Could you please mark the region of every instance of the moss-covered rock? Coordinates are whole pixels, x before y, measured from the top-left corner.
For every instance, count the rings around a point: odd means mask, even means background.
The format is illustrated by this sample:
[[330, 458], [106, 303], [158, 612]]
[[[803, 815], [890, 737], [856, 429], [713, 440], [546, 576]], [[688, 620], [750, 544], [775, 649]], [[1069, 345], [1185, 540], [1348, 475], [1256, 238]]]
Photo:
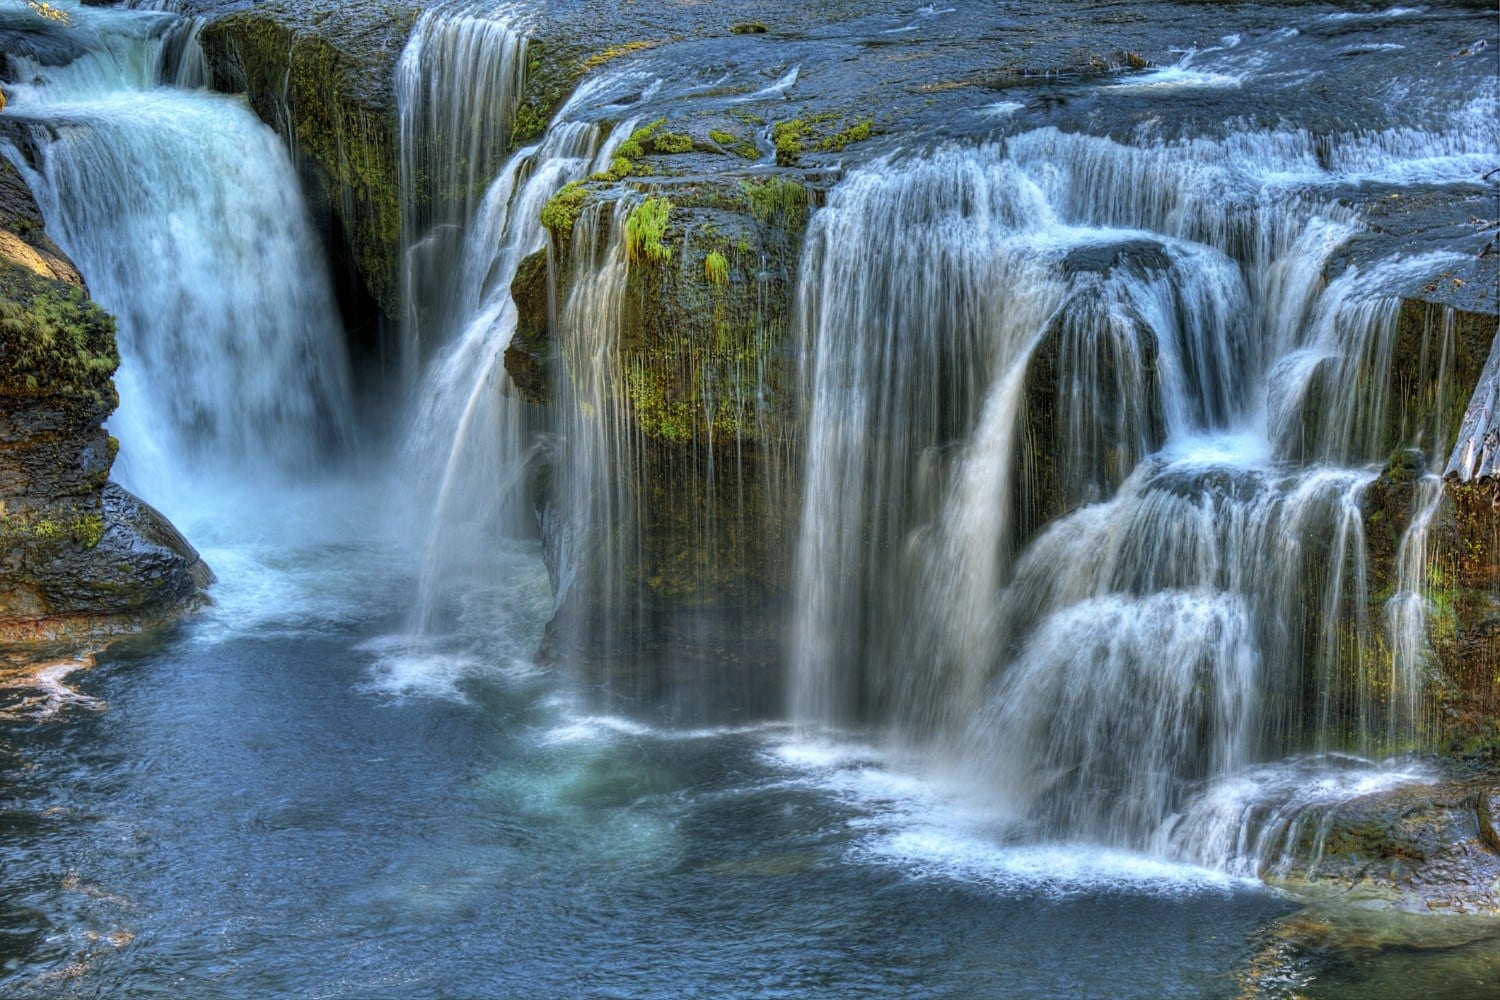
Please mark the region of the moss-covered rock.
[[73, 269], [43, 230], [40, 215], [20, 179], [8, 168], [0, 172], [0, 214], [7, 228], [0, 232], [0, 646], [56, 641], [92, 641], [168, 618], [196, 602], [212, 576], [189, 545], [162, 516], [107, 480], [119, 444], [104, 431], [103, 423], [118, 401], [111, 378], [118, 364], [114, 320], [92, 303]]
[[[777, 659], [797, 506], [792, 486], [795, 446], [794, 366], [789, 339], [796, 264], [808, 213], [808, 190], [797, 177], [750, 178], [731, 175], [706, 180], [632, 179], [631, 184], [650, 187], [624, 221], [630, 262], [613, 365], [619, 376], [610, 390], [632, 437], [629, 467], [618, 470], [627, 506], [635, 512], [639, 543], [598, 556], [602, 565], [577, 568], [548, 634], [555, 655], [603, 667], [606, 659], [629, 665], [638, 684], [651, 688], [662, 679], [642, 665], [721, 658], [720, 671], [728, 664]], [[554, 295], [549, 293], [546, 254], [524, 260], [512, 287], [520, 321], [505, 362], [513, 380], [532, 401], [548, 404], [573, 371], [555, 336], [556, 317], [571, 290], [555, 260], [582, 252], [554, 225]], [[568, 212], [609, 220], [608, 206], [629, 192], [620, 184], [602, 178], [579, 186], [586, 196]], [[564, 502], [542, 486], [543, 508]], [[601, 242], [613, 236], [606, 222], [591, 231]], [[544, 535], [564, 518], [543, 516]]]
[[273, 1], [215, 19], [204, 28], [201, 39], [217, 89], [245, 93], [257, 115], [284, 134], [296, 156], [314, 212], [321, 219], [334, 257], [349, 260], [371, 298], [388, 317], [400, 317], [399, 258], [402, 213], [399, 196], [397, 125], [391, 76], [396, 57], [417, 14], [414, 8], [394, 4], [385, 16], [358, 27], [341, 19], [313, 18], [296, 4]]

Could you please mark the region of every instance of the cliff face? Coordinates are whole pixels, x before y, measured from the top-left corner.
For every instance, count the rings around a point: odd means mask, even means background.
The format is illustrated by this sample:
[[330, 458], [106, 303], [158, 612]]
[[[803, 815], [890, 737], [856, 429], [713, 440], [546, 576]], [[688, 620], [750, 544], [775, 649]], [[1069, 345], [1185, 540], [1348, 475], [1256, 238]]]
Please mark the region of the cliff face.
[[207, 23], [200, 37], [216, 89], [246, 94], [257, 115], [281, 133], [297, 163], [312, 211], [332, 257], [343, 311], [354, 327], [370, 324], [379, 313], [392, 320], [401, 318], [399, 267], [401, 230], [396, 117], [392, 78], [395, 63], [417, 11], [400, 5], [373, 13], [366, 5], [310, 5], [272, 2], [229, 13]]
[[[518, 330], [505, 357], [512, 380], [530, 401], [545, 407], [612, 414], [604, 437], [615, 444], [620, 509], [633, 512], [632, 525], [611, 525], [600, 545], [584, 546], [584, 565], [559, 565], [559, 532], [568, 531], [580, 470], [550, 467], [536, 490], [545, 542], [560, 600], [547, 640], [555, 653], [603, 668], [606, 657], [650, 668], [650, 677], [634, 676], [643, 693], [670, 685], [672, 664], [733, 663], [753, 690], [751, 701], [770, 696], [781, 651], [792, 547], [800, 504], [795, 482], [798, 412], [791, 315], [797, 262], [811, 197], [801, 174], [749, 175], [730, 169], [686, 181], [657, 176], [677, 154], [655, 154], [649, 137], [636, 138], [642, 182], [603, 176], [561, 193], [546, 213], [554, 247], [524, 262], [511, 289], [519, 310]], [[612, 240], [629, 243], [627, 275], [605, 345], [560, 312]], [[596, 389], [602, 394], [579, 408], [580, 393]], [[623, 218], [627, 234], [611, 231]]]
[[43, 232], [39, 211], [13, 166], [0, 169], [0, 340], [0, 644], [52, 640], [81, 641], [132, 631], [190, 606], [213, 577], [194, 550], [160, 514], [107, 479], [118, 445], [101, 426], [118, 402], [111, 376], [118, 365], [113, 319], [92, 303], [75, 269]]

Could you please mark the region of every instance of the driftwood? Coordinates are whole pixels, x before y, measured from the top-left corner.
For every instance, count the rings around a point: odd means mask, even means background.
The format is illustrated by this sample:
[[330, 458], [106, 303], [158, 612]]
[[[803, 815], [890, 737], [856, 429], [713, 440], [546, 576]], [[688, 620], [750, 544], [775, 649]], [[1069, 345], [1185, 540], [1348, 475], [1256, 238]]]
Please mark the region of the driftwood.
[[1459, 436], [1444, 473], [1445, 478], [1450, 477], [1463, 482], [1472, 482], [1484, 479], [1500, 479], [1500, 334], [1497, 334], [1480, 378], [1466, 410]]

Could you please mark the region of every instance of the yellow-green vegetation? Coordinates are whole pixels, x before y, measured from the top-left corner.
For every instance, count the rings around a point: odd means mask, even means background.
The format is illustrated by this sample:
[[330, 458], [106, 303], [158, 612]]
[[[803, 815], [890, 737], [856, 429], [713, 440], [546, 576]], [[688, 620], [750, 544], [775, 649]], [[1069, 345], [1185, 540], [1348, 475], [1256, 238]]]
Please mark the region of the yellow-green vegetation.
[[648, 197], [633, 209], [626, 222], [626, 244], [628, 260], [633, 264], [643, 261], [653, 263], [668, 263], [671, 259], [671, 250], [663, 244], [672, 204], [667, 198]]
[[30, 538], [50, 542], [68, 540], [85, 549], [93, 549], [104, 536], [104, 520], [99, 514], [80, 514], [61, 522], [47, 517], [37, 518], [9, 515], [0, 520], [0, 538], [19, 539]]
[[590, 181], [605, 182], [614, 182], [620, 180], [636, 171], [636, 167], [631, 160], [623, 156], [616, 156], [612, 161], [608, 170], [596, 172], [589, 177]]
[[25, 0], [25, 5], [38, 16], [44, 19], [64, 24], [71, 23], [70, 15], [66, 11], [56, 7], [44, 0]]
[[821, 112], [807, 117], [792, 119], [778, 123], [772, 128], [772, 137], [776, 147], [778, 166], [794, 166], [804, 151], [811, 150], [821, 152], [842, 152], [849, 144], [866, 140], [874, 134], [873, 119], [864, 118], [841, 129], [834, 128], [843, 118], [838, 112]]
[[558, 236], [566, 237], [571, 234], [588, 193], [580, 181], [575, 181], [566, 185], [545, 204], [540, 214], [541, 224]]
[[656, 134], [665, 124], [665, 118], [659, 118], [654, 121], [634, 130], [629, 138], [618, 149], [618, 155], [632, 160], [637, 159], [645, 155], [647, 146], [651, 144], [653, 138]]
[[780, 212], [789, 228], [799, 228], [806, 219], [808, 197], [806, 188], [795, 180], [777, 176], [761, 181], [741, 180], [741, 187], [749, 200], [752, 215], [762, 223], [771, 222]]
[[752, 141], [721, 130], [711, 130], [708, 137], [714, 142], [727, 150], [748, 160], [757, 160], [761, 153]]
[[872, 119], [864, 119], [836, 133], [821, 140], [816, 147], [819, 151], [831, 151], [842, 152], [848, 144], [866, 140], [872, 135], [873, 123]]
[[663, 154], [678, 154], [690, 152], [694, 146], [689, 134], [664, 132], [654, 138], [653, 145], [656, 152]]
[[728, 284], [729, 265], [725, 255], [716, 250], [708, 253], [705, 258], [704, 267], [705, 278], [712, 286], [723, 287]]
[[81, 288], [42, 287], [39, 281], [22, 278], [18, 268], [7, 268], [4, 299], [0, 299], [0, 383], [10, 392], [81, 396], [101, 405], [112, 398], [111, 376], [118, 364], [114, 319], [94, 304]]
[[744, 22], [737, 23], [731, 26], [730, 30], [732, 34], [740, 35], [751, 34], [762, 34], [767, 33], [769, 29], [764, 23], [756, 21]]
[[661, 43], [657, 41], [641, 40], [635, 40], [621, 44], [613, 45], [583, 60], [581, 67], [584, 72], [593, 70], [621, 56], [634, 52], [652, 48]]
[[800, 119], [792, 119], [777, 124], [772, 131], [772, 137], [776, 150], [776, 163], [781, 166], [794, 166], [804, 150], [802, 139], [806, 124]]

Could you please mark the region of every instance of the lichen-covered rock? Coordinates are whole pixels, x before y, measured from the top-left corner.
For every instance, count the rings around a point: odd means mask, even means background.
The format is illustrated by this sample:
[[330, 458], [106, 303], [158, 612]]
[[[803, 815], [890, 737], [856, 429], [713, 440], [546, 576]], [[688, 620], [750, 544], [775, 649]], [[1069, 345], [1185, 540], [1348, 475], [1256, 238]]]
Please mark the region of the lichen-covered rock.
[[158, 513], [107, 479], [118, 446], [101, 426], [118, 401], [111, 377], [118, 364], [113, 319], [90, 301], [76, 271], [44, 233], [39, 212], [13, 168], [6, 164], [0, 175], [0, 367], [0, 644], [93, 640], [165, 619], [196, 602], [212, 576], [187, 541]]

